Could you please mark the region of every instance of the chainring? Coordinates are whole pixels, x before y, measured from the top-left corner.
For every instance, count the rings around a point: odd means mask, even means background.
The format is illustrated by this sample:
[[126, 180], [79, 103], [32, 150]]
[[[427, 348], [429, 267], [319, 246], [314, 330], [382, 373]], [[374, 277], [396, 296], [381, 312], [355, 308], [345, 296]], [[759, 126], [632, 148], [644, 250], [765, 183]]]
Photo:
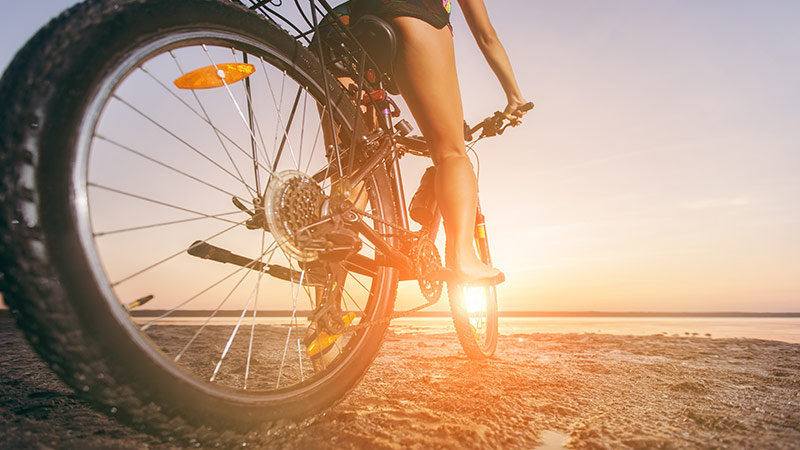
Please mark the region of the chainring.
[[433, 275], [442, 269], [442, 264], [440, 255], [434, 243], [427, 236], [423, 235], [418, 238], [412, 253], [412, 258], [415, 274], [422, 294], [429, 303], [434, 303], [438, 301], [441, 296], [443, 288], [443, 282], [438, 280], [433, 279]]

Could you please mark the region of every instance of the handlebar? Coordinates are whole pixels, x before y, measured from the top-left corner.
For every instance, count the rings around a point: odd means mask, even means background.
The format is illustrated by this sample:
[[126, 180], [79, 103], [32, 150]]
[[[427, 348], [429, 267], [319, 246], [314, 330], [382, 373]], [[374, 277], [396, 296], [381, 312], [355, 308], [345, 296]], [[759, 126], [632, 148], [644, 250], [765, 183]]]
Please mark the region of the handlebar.
[[[509, 120], [503, 112], [496, 111], [492, 116], [488, 117], [473, 127], [470, 127], [465, 121], [464, 126], [464, 135], [465, 141], [472, 141], [474, 134], [481, 129], [480, 137], [489, 137], [503, 134], [506, 128], [519, 124], [519, 119], [513, 120]], [[413, 136], [405, 134], [399, 134], [395, 136], [398, 143], [402, 145], [413, 153], [422, 156], [429, 156], [426, 142], [423, 136]], [[526, 112], [532, 109], [534, 106], [533, 102], [529, 102], [518, 108], [515, 112]]]
[[[519, 124], [519, 119], [509, 120], [504, 113], [500, 111], [496, 111], [492, 116], [488, 117], [473, 127], [470, 127], [465, 121], [464, 126], [464, 137], [466, 141], [472, 141], [475, 133], [479, 130], [482, 130], [480, 137], [490, 137], [503, 134], [506, 128]], [[517, 109], [514, 113], [521, 112], [526, 112], [534, 108], [533, 102], [528, 102]]]

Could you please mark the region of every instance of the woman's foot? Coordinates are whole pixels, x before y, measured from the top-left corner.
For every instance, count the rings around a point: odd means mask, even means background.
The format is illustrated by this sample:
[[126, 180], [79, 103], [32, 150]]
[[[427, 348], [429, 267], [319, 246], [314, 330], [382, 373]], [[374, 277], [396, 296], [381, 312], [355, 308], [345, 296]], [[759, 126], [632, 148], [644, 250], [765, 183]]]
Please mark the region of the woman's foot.
[[468, 264], [464, 264], [458, 265], [454, 264], [450, 267], [443, 268], [435, 277], [437, 280], [460, 284], [465, 284], [475, 286], [497, 285], [505, 281], [505, 276], [503, 272], [496, 268], [488, 266], [479, 261], [475, 261]]

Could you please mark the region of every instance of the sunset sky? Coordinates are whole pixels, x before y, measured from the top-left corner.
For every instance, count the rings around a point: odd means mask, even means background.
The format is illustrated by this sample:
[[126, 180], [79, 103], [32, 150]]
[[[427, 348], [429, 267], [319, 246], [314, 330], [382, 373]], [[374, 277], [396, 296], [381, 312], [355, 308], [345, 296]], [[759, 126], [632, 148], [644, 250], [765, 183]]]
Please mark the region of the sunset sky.
[[[487, 217], [495, 264], [507, 273], [508, 281], [500, 287], [501, 310], [685, 311], [800, 311], [800, 26], [800, 3], [792, 0], [691, 2], [487, 0], [489, 11], [509, 54], [525, 95], [537, 104], [523, 126], [477, 146], [481, 159], [481, 198]], [[452, 13], [466, 119], [471, 123], [504, 106], [504, 93], [477, 50], [457, 5]], [[45, 2], [15, 2], [5, 10], [0, 29], [0, 64], [4, 69], [18, 48], [43, 24], [73, 1], [49, 0]], [[413, 284], [400, 291], [404, 303], [415, 296]], [[420, 161], [409, 161], [410, 172], [417, 173], [424, 167]], [[411, 191], [417, 182], [412, 176], [405, 181]]]

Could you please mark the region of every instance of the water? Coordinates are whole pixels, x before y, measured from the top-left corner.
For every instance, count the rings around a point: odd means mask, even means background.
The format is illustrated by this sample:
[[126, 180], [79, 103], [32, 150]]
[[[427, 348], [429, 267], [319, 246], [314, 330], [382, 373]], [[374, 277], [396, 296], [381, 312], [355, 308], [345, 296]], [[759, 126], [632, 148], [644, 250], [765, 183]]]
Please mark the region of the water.
[[[716, 318], [700, 317], [516, 317], [499, 319], [500, 333], [504, 335], [540, 333], [590, 333], [624, 335], [649, 335], [658, 334], [720, 338], [752, 338], [800, 343], [800, 317], [780, 318], [749, 317]], [[391, 329], [397, 333], [424, 333], [429, 334], [454, 332], [452, 320], [446, 316], [441, 318], [405, 318], [392, 320]], [[158, 322], [162, 325], [201, 325], [206, 319], [202, 317], [171, 317]], [[286, 325], [290, 322], [290, 318], [263, 317], [256, 320], [258, 324]], [[212, 325], [233, 325], [238, 321], [238, 317], [218, 317], [213, 320]], [[135, 320], [142, 325], [154, 318], [139, 317]], [[308, 322], [306, 318], [297, 318], [297, 324], [303, 328]], [[244, 319], [243, 323], [250, 324], [250, 316]]]
[[[795, 317], [787, 318], [742, 317], [726, 318], [684, 317], [643, 317], [544, 317], [521, 318], [499, 318], [500, 333], [504, 335], [539, 333], [595, 333], [625, 335], [648, 335], [659, 334], [689, 336], [700, 336], [718, 338], [752, 338], [800, 343], [800, 318]], [[409, 318], [392, 321], [392, 327], [397, 333], [410, 332], [436, 333], [453, 331], [452, 322], [449, 318]]]

